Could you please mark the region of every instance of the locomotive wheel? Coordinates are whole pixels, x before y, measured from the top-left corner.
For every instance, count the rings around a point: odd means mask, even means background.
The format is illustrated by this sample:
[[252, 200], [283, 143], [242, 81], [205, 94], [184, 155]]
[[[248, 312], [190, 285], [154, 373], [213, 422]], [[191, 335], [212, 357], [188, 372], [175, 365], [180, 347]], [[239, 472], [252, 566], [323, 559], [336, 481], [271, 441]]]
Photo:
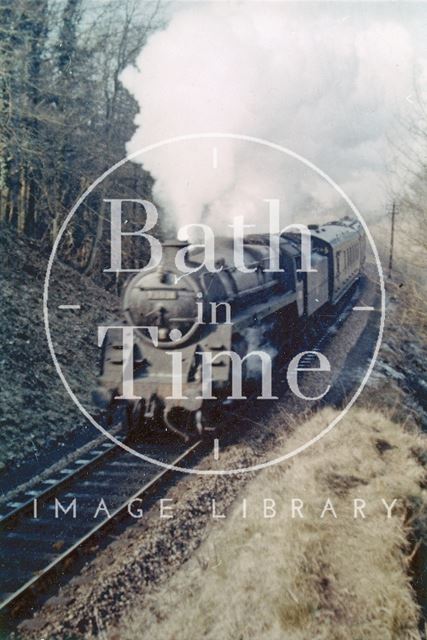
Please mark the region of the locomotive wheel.
[[176, 407], [171, 410], [163, 412], [163, 419], [166, 429], [174, 433], [185, 441], [188, 442], [195, 439], [199, 439], [205, 436], [207, 432], [211, 432], [215, 429], [211, 428], [205, 416], [201, 409], [194, 412], [186, 410], [181, 407]]
[[112, 400], [106, 411], [106, 424], [107, 428], [111, 428], [120, 424], [127, 437], [133, 440], [139, 439], [143, 430], [144, 418], [144, 406], [142, 401], [137, 401], [136, 403], [132, 403]]
[[123, 404], [112, 399], [106, 410], [105, 415], [106, 427], [109, 428], [115, 427], [117, 424], [123, 421], [123, 415], [124, 409]]
[[126, 423], [124, 426], [126, 427], [127, 437], [131, 440], [135, 441], [140, 439], [144, 428], [144, 402], [140, 400], [134, 403], [128, 403], [125, 410], [126, 416]]

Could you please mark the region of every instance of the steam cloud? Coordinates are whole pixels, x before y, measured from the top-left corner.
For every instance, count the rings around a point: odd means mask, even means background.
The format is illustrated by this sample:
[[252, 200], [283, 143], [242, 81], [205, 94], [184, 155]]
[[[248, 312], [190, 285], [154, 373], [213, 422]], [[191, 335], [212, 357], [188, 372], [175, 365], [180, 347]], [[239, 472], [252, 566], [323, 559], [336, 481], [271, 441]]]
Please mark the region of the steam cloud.
[[[137, 59], [136, 66], [125, 68], [120, 80], [138, 102], [140, 110], [136, 118], [137, 130], [127, 146], [128, 154], [166, 138], [203, 132], [223, 132], [256, 136], [285, 146], [307, 158], [331, 176], [349, 194], [364, 213], [385, 207], [389, 137], [397, 134], [400, 118], [413, 107], [405, 98], [413, 91], [415, 54], [409, 30], [395, 21], [347, 19], [342, 11], [311, 11], [308, 6], [204, 3], [177, 9], [165, 30], [153, 34]], [[155, 178], [155, 200], [174, 217], [176, 226], [203, 221], [224, 232], [234, 215], [245, 215], [245, 222], [257, 224], [257, 230], [265, 230], [267, 209], [265, 198], [280, 198], [283, 223], [307, 217], [312, 221], [348, 213], [341, 198], [327, 183], [298, 161], [256, 144], [242, 141], [202, 139], [179, 142], [148, 153], [137, 159]]]

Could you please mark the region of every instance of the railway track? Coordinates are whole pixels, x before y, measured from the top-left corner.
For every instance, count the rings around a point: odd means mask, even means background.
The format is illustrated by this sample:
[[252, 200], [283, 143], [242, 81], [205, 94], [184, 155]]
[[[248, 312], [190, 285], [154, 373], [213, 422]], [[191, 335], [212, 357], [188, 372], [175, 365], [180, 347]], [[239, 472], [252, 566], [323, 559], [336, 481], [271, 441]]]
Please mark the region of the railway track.
[[[0, 507], [0, 528], [1, 532], [0, 549], [0, 616], [4, 622], [9, 615], [13, 619], [19, 616], [22, 609], [40, 593], [44, 592], [55, 579], [91, 541], [98, 540], [123, 516], [127, 515], [129, 502], [138, 498], [142, 500], [138, 507], [144, 509], [144, 498], [152, 497], [159, 498], [167, 477], [174, 473], [168, 469], [158, 468], [125, 451], [107, 440], [35, 487], [15, 496], [13, 500]], [[202, 440], [189, 445], [179, 440], [165, 438], [161, 443], [146, 441], [132, 446], [147, 455], [173, 465], [183, 466], [192, 458], [191, 454], [197, 450], [201, 452]], [[336, 333], [347, 318], [361, 293], [359, 289], [350, 294], [339, 310], [338, 314], [325, 316], [321, 331], [311, 338], [310, 350], [316, 351]], [[70, 510], [66, 513], [55, 509], [55, 500]], [[309, 368], [313, 356], [309, 356], [301, 363]], [[100, 499], [104, 499], [109, 513], [99, 507]], [[73, 517], [71, 502], [76, 499], [76, 517]], [[38, 504], [35, 512], [34, 500]]]
[[[45, 591], [58, 575], [65, 570], [88, 544], [99, 539], [124, 516], [131, 517], [128, 511], [128, 504], [134, 500], [140, 499], [136, 507], [144, 509], [144, 500], [161, 489], [168, 476], [172, 473], [169, 469], [159, 468], [124, 451], [107, 440], [51, 477], [43, 481], [36, 487], [15, 496], [14, 500], [2, 506], [0, 513], [0, 615], [4, 624], [18, 616], [24, 605], [39, 594]], [[190, 445], [175, 441], [156, 443], [145, 442], [134, 446], [137, 450], [171, 465], [185, 464], [185, 460], [200, 447], [201, 441], [196, 441]]]

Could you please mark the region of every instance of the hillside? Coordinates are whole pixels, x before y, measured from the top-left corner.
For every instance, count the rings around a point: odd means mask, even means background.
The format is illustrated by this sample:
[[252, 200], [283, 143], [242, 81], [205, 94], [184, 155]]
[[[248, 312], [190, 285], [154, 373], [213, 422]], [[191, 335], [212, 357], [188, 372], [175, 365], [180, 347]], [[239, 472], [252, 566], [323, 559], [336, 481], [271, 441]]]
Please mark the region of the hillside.
[[[84, 428], [86, 421], [69, 398], [54, 368], [48, 348], [43, 321], [42, 302], [43, 286], [48, 257], [38, 243], [22, 236], [16, 236], [9, 227], [2, 226], [0, 237], [0, 301], [2, 312], [0, 331], [2, 350], [0, 361], [0, 378], [2, 382], [2, 414], [0, 418], [0, 431], [3, 444], [0, 451], [0, 468], [5, 469], [12, 464], [15, 468], [20, 462], [35, 458], [44, 450], [57, 444], [70, 431]], [[53, 308], [65, 301], [64, 296], [79, 300], [81, 307], [76, 321], [75, 312], [52, 314], [52, 330], [68, 374], [87, 401], [94, 386], [99, 355], [96, 343], [90, 332], [96, 337], [96, 325], [110, 316], [117, 304], [116, 298], [95, 285], [92, 281], [66, 266], [59, 265], [53, 270], [52, 297], [50, 303]], [[77, 330], [80, 344], [85, 346], [78, 349], [69, 336]], [[90, 426], [94, 437], [98, 433]]]

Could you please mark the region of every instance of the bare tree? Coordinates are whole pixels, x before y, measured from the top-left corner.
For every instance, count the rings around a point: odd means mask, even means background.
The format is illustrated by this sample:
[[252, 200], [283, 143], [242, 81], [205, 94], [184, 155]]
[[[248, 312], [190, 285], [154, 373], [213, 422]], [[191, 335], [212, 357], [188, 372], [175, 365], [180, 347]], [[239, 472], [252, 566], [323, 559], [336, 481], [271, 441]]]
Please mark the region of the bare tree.
[[[62, 220], [81, 192], [96, 178], [125, 154], [125, 144], [132, 134], [137, 105], [119, 81], [120, 73], [135, 57], [143, 47], [149, 34], [161, 24], [160, 2], [142, 3], [138, 0], [114, 0], [96, 5], [85, 0], [0, 0], [0, 120], [0, 220], [29, 235], [51, 242]], [[99, 247], [104, 231], [103, 196], [107, 187], [96, 192], [68, 233], [70, 259], [83, 270], [90, 273], [99, 258]], [[116, 178], [109, 180], [108, 190], [142, 191], [145, 196], [150, 195], [152, 179], [133, 167], [125, 167]]]

